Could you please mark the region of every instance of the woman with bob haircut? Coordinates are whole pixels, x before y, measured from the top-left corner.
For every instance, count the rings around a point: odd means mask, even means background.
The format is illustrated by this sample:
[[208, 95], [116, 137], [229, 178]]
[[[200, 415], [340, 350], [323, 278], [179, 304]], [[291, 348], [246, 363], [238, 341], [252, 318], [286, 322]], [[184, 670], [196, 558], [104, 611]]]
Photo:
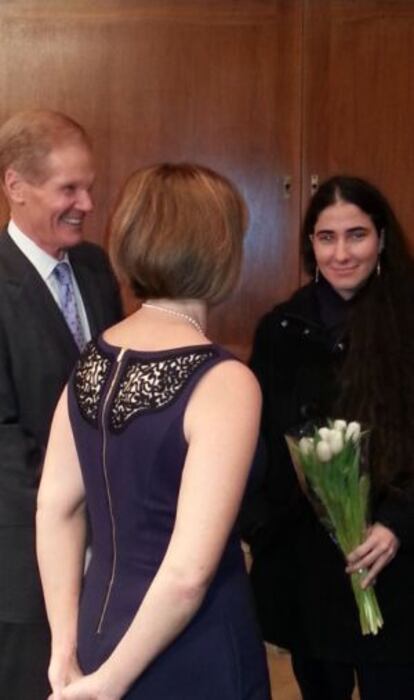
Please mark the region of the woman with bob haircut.
[[[205, 336], [207, 307], [225, 298], [236, 284], [241, 263], [247, 211], [239, 194], [229, 180], [202, 166], [166, 164], [140, 170], [128, 178], [109, 226], [111, 258], [118, 273], [144, 301], [140, 309], [89, 345], [76, 367], [55, 413], [39, 494], [37, 522], [39, 563], [52, 635], [52, 654], [49, 671], [53, 700], [207, 700], [271, 700], [264, 651], [251, 603], [249, 586], [235, 521], [248, 477], [257, 438], [261, 401], [258, 383], [249, 369]], [[92, 559], [82, 582], [87, 513], [91, 523]]]
[[[268, 469], [263, 491], [255, 496], [244, 514], [245, 534], [253, 550], [252, 582], [265, 639], [290, 650], [295, 675], [305, 700], [351, 700], [356, 672], [361, 700], [406, 700], [414, 696], [414, 651], [412, 641], [414, 611], [414, 265], [396, 217], [384, 196], [371, 184], [356, 177], [336, 176], [323, 183], [310, 202], [304, 219], [302, 243], [305, 265], [313, 280], [263, 318], [257, 331], [251, 363], [264, 391], [262, 430], [268, 450]], [[369, 431], [367, 460], [371, 479], [371, 523], [364, 542], [346, 560], [319, 521], [300, 489], [283, 435], [299, 433], [305, 425], [326, 424], [326, 418], [360, 421]], [[385, 623], [377, 636], [361, 634], [357, 610], [348, 575], [360, 569], [366, 570], [362, 586], [374, 585]]]

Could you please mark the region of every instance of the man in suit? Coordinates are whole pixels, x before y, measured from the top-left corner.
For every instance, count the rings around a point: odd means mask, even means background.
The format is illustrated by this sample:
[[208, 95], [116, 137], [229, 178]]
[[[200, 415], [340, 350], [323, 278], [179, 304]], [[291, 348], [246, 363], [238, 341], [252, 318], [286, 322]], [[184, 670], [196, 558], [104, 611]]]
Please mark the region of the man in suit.
[[103, 249], [83, 241], [83, 225], [85, 217], [92, 208], [91, 189], [94, 179], [93, 161], [89, 139], [81, 126], [63, 114], [46, 110], [32, 110], [17, 114], [0, 127], [0, 175], [10, 211], [10, 221], [6, 230], [0, 233], [0, 698], [7, 700], [45, 700], [50, 692], [47, 680], [47, 669], [49, 658], [49, 635], [35, 555], [34, 524], [36, 493], [54, 407], [81, 350], [90, 338], [118, 320], [122, 314], [118, 288]]

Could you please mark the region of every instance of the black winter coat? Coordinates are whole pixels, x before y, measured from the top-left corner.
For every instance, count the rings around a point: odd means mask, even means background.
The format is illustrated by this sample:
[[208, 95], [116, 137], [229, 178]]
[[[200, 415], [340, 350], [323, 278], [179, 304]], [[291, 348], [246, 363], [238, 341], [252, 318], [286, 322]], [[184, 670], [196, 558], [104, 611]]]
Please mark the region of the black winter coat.
[[410, 663], [414, 660], [412, 637], [414, 630], [414, 502], [389, 496], [373, 504], [372, 520], [382, 522], [400, 538], [401, 546], [396, 556], [378, 576], [376, 589], [385, 624], [377, 636], [363, 637], [360, 632], [358, 616], [343, 555], [318, 520], [300, 488], [289, 456], [284, 437], [305, 423], [341, 417], [332, 415], [331, 410], [335, 389], [335, 377], [347, 347], [335, 324], [346, 312], [346, 304], [326, 283], [322, 289], [311, 283], [297, 292], [289, 301], [277, 307], [263, 318], [257, 330], [251, 364], [260, 382], [264, 396], [262, 432], [267, 454], [266, 478], [262, 488], [249, 497], [242, 514], [242, 532], [251, 546], [254, 560], [251, 575], [259, 617], [266, 640], [315, 658], [355, 663], [364, 662]]

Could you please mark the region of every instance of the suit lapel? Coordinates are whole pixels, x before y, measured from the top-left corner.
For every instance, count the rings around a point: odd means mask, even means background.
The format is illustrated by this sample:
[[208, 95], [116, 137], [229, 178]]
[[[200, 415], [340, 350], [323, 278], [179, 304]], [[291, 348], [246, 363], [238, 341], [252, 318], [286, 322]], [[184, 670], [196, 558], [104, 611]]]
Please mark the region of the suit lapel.
[[47, 286], [35, 268], [15, 244], [5, 231], [1, 235], [1, 253], [3, 258], [7, 260], [7, 278], [6, 282], [12, 297], [16, 303], [23, 303], [31, 313], [37, 315], [47, 335], [54, 338], [54, 342], [58, 342], [62, 351], [71, 359], [78, 354], [77, 346], [62, 314]]

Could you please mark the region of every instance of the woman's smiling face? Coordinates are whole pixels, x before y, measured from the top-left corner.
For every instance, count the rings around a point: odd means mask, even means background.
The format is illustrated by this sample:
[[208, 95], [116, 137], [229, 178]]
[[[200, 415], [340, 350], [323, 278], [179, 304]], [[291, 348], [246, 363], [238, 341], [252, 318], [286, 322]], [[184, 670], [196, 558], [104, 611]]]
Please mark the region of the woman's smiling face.
[[378, 233], [371, 218], [356, 205], [339, 200], [323, 210], [317, 219], [311, 239], [316, 262], [320, 272], [341, 297], [349, 300], [363, 285], [376, 267], [383, 244], [383, 234]]

